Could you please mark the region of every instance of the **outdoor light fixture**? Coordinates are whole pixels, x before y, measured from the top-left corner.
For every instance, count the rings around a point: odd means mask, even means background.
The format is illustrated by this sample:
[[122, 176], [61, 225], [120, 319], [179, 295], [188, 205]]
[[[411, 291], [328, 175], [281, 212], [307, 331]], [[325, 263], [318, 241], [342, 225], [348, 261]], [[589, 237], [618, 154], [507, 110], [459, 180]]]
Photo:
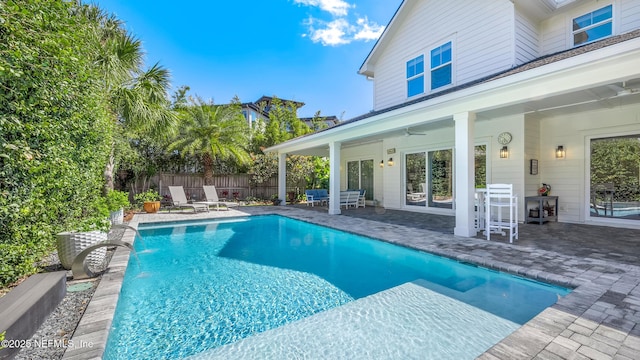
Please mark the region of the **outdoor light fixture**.
[[381, 169], [382, 168], [384, 167], [384, 160], [381, 160], [379, 165]]
[[500, 158], [508, 158], [508, 148], [506, 145], [502, 147], [500, 151]]
[[562, 145], [558, 145], [555, 154], [556, 154], [555, 157], [559, 159], [565, 158], [565, 151], [563, 146]]
[[388, 162], [388, 166], [393, 166], [394, 164], [393, 158], [389, 158]]

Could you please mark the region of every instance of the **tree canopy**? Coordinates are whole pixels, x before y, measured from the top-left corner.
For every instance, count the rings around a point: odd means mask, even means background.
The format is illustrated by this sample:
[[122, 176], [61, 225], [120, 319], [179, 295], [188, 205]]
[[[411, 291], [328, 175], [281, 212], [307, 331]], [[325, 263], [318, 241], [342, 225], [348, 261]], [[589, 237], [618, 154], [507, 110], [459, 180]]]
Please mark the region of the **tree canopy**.
[[239, 164], [248, 164], [251, 160], [246, 148], [249, 142], [248, 135], [249, 131], [247, 123], [242, 114], [239, 101], [235, 100], [231, 104], [215, 105], [211, 102], [207, 102], [198, 97], [189, 98], [188, 104], [176, 108], [179, 114], [179, 133], [169, 146], [170, 150], [177, 150], [186, 155], [194, 156], [201, 161], [204, 169], [204, 181], [206, 185], [213, 185], [214, 162], [216, 159], [231, 160]]

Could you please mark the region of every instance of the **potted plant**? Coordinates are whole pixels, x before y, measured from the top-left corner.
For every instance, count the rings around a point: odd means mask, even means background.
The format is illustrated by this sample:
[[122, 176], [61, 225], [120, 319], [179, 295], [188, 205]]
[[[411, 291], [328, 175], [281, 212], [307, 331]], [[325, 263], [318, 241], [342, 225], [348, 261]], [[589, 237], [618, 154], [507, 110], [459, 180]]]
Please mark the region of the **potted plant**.
[[120, 224], [124, 223], [124, 209], [130, 207], [128, 192], [125, 192], [117, 190], [110, 190], [106, 197], [106, 201], [108, 209], [111, 212], [109, 217], [113, 225]]
[[142, 203], [144, 211], [148, 213], [153, 213], [157, 212], [160, 208], [160, 202], [161, 198], [158, 192], [152, 189], [148, 189], [147, 191], [136, 194], [134, 198], [137, 203]]
[[[66, 270], [70, 269], [76, 256], [84, 249], [96, 243], [107, 240], [108, 232], [111, 226], [111, 222], [109, 219], [109, 212], [106, 199], [105, 197], [98, 197], [95, 201], [90, 204], [83, 210], [79, 220], [73, 223], [74, 230], [60, 233], [57, 234], [57, 246], [58, 256], [61, 264]], [[87, 258], [90, 265], [96, 267], [101, 265], [104, 261], [106, 257], [106, 248], [102, 247], [91, 252]]]

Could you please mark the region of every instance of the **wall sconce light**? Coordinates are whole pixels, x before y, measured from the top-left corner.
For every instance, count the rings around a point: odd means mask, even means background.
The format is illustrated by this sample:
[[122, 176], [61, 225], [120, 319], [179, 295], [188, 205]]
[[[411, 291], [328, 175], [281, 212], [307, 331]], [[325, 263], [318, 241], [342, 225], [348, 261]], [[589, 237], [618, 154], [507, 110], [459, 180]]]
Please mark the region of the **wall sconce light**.
[[384, 160], [381, 160], [379, 164], [380, 168], [383, 168], [384, 166]]
[[388, 162], [388, 166], [393, 166], [394, 164], [393, 158], [389, 158]]
[[502, 147], [500, 151], [500, 158], [508, 158], [508, 148], [506, 145]]
[[565, 158], [565, 151], [563, 146], [562, 145], [558, 145], [555, 153], [556, 158], [560, 159]]

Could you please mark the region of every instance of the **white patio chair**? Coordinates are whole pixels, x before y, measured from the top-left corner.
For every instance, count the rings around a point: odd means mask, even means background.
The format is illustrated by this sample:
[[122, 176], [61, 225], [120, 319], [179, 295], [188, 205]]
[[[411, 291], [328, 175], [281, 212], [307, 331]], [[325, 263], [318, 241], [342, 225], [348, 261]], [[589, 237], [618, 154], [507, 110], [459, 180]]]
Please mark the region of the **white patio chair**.
[[359, 194], [357, 207], [358, 207], [362, 206], [363, 208], [366, 207], [366, 197], [365, 199], [366, 190], [362, 189], [364, 190], [360, 190], [360, 194]]

